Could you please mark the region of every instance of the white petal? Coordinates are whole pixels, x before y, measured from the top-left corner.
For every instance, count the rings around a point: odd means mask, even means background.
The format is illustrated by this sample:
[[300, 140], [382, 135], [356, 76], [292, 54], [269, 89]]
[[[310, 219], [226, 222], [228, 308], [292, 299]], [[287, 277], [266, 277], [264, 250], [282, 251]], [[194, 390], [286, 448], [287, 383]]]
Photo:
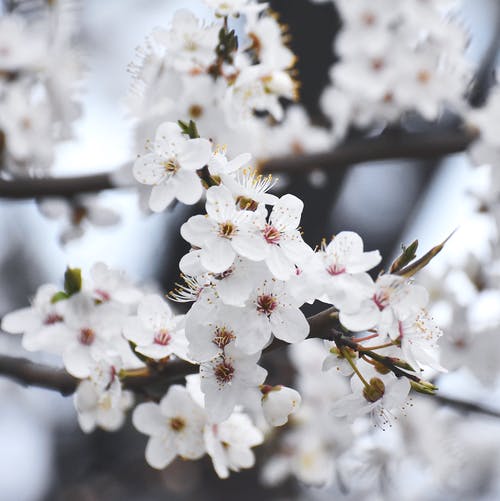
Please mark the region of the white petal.
[[154, 436], [161, 436], [165, 431], [167, 422], [165, 416], [162, 415], [159, 405], [152, 402], [138, 404], [132, 415], [132, 422], [136, 429], [142, 433]]
[[232, 240], [232, 246], [238, 254], [253, 261], [261, 261], [266, 257], [268, 245], [258, 232], [241, 232], [234, 236]]
[[270, 218], [271, 223], [279, 229], [296, 229], [299, 225], [304, 204], [300, 199], [295, 196], [290, 194], [286, 194], [280, 198], [278, 202], [274, 206]]
[[33, 310], [33, 308], [23, 308], [7, 314], [2, 318], [1, 329], [12, 334], [20, 334], [31, 330], [41, 328], [41, 320], [40, 315]]
[[209, 247], [202, 249], [201, 260], [202, 265], [209, 271], [216, 273], [221, 273], [225, 271], [233, 264], [236, 254], [231, 246], [230, 241], [224, 238], [216, 238]]
[[135, 162], [133, 168], [133, 174], [136, 180], [143, 184], [155, 185], [161, 182], [165, 177], [167, 173], [160, 157], [154, 153], [148, 153], [148, 154], [138, 157]]
[[280, 280], [287, 281], [295, 272], [295, 267], [293, 263], [287, 258], [280, 247], [276, 245], [268, 245], [268, 254], [266, 259], [266, 263], [274, 277]]
[[172, 442], [168, 443], [163, 439], [158, 437], [151, 437], [147, 443], [145, 455], [147, 463], [155, 469], [163, 469], [170, 464], [177, 454]]
[[183, 170], [184, 169], [194, 171], [201, 168], [208, 163], [211, 153], [211, 144], [208, 140], [199, 138], [195, 139], [191, 139], [187, 141], [180, 147], [178, 157], [179, 162]]
[[180, 169], [172, 178], [171, 181], [174, 188], [175, 197], [181, 202], [187, 205], [192, 205], [200, 200], [203, 190], [200, 178], [195, 172]]
[[281, 307], [279, 310], [272, 314], [270, 319], [271, 329], [275, 337], [284, 341], [291, 343], [295, 343], [304, 340], [309, 333], [309, 325], [305, 316], [298, 308], [290, 307]]
[[82, 379], [88, 377], [90, 374], [90, 369], [94, 362], [89, 348], [78, 343], [73, 343], [67, 347], [63, 354], [63, 360], [66, 370], [75, 377]]
[[212, 222], [208, 217], [201, 215], [196, 215], [191, 217], [188, 221], [181, 226], [180, 232], [182, 237], [191, 244], [197, 247], [204, 247], [206, 241], [214, 235], [214, 230]]
[[160, 212], [166, 209], [170, 204], [175, 197], [175, 189], [169, 179], [167, 181], [153, 187], [150, 195], [149, 202], [149, 206], [152, 211], [156, 212]]

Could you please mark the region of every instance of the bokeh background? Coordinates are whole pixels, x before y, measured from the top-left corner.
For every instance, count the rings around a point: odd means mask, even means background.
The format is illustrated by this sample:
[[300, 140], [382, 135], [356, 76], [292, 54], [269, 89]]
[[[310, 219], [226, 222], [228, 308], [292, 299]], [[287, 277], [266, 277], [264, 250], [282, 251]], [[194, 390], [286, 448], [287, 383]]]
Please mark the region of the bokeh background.
[[[258, 467], [220, 482], [206, 458], [199, 462], [176, 461], [166, 472], [155, 472], [144, 461], [145, 438], [131, 429], [130, 422], [116, 434], [97, 431], [87, 436], [79, 429], [70, 396], [66, 398], [42, 389], [24, 388], [0, 378], [0, 501], [69, 500], [74, 501], [184, 499], [216, 500], [229, 499], [331, 499], [332, 491], [307, 488], [291, 481], [277, 489], [260, 488]], [[378, 248], [388, 260], [396, 254], [400, 244], [418, 238], [422, 249], [430, 248], [459, 227], [442, 258], [443, 262], [460, 263], [467, 251], [484, 254], [488, 224], [473, 215], [478, 203], [468, 192], [472, 183], [480, 185], [483, 180], [482, 171], [471, 167], [465, 155], [454, 155], [443, 160], [378, 162], [316, 172], [314, 177], [307, 175], [283, 176], [282, 187], [304, 199], [304, 238], [311, 244], [347, 228], [361, 233], [368, 249]], [[111, 266], [123, 268], [138, 282], [158, 283], [165, 292], [171, 289], [178, 273], [177, 262], [187, 248], [178, 235], [178, 228], [194, 209], [179, 206], [164, 214], [146, 215], [138, 208], [136, 193], [130, 189], [101, 193], [102, 201], [122, 214], [121, 223], [106, 229], [89, 228], [84, 236], [62, 248], [58, 242], [59, 223], [41, 217], [34, 201], [0, 201], [0, 315], [25, 305], [40, 283], [58, 281], [67, 264], [88, 270], [95, 261], [103, 260]], [[126, 66], [134, 59], [134, 50], [155, 26], [166, 26], [176, 8], [189, 8], [202, 15], [205, 11], [202, 3], [194, 0], [85, 0], [82, 12], [81, 46], [85, 54], [86, 68], [82, 116], [76, 124], [76, 138], [58, 148], [54, 175], [73, 175], [110, 170], [134, 157], [132, 128], [123, 103], [131, 81]], [[275, 0], [270, 3], [290, 29], [292, 49], [297, 53], [302, 100], [316, 124], [325, 123], [317, 102], [328, 77], [328, 69], [334, 58], [330, 47], [341, 24], [331, 4], [313, 4], [305, 0]], [[468, 55], [472, 61], [479, 61], [492, 39], [499, 7], [495, 0], [467, 0], [461, 16], [472, 35]], [[443, 391], [453, 393], [459, 385], [461, 395], [496, 405], [493, 396], [465, 377], [444, 382]], [[22, 353], [18, 339], [0, 333], [0, 351]], [[264, 446], [257, 452], [258, 462], [269, 453]], [[51, 364], [58, 361], [37, 357]]]

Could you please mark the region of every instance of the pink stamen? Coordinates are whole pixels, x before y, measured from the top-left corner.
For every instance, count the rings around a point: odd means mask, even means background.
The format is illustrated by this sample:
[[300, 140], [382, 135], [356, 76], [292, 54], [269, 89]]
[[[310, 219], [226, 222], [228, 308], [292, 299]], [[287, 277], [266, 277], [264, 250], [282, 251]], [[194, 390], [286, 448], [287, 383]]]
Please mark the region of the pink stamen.
[[154, 343], [159, 345], [166, 346], [171, 340], [171, 336], [167, 330], [166, 329], [162, 329], [156, 333], [154, 339]]
[[281, 235], [280, 231], [271, 225], [267, 224], [266, 225], [263, 231], [263, 236], [267, 243], [275, 245], [279, 243], [281, 236]]

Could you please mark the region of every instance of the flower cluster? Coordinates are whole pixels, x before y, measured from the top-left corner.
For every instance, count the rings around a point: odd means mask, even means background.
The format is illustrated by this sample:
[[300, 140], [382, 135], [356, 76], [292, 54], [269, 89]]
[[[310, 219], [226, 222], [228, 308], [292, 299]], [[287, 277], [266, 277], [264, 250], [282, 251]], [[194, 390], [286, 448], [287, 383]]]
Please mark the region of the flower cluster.
[[[279, 23], [277, 17], [262, 4], [252, 1], [219, 2], [206, 0], [206, 4], [212, 11], [213, 17], [208, 21], [204, 21], [188, 10], [180, 10], [175, 13], [168, 29], [158, 28], [148, 38], [144, 46], [138, 49], [138, 60], [129, 67], [134, 79], [128, 102], [130, 113], [136, 120], [137, 149], [142, 152], [146, 144], [145, 158], [161, 149], [158, 136], [152, 145], [149, 141], [160, 123], [181, 119], [185, 121], [195, 120], [200, 128], [215, 144], [228, 145], [230, 154], [235, 155], [251, 150], [255, 157], [263, 158], [282, 153], [289, 154], [295, 151], [311, 151], [327, 149], [331, 142], [329, 134], [321, 128], [312, 126], [307, 115], [298, 104], [285, 113], [282, 105], [283, 101], [294, 101], [297, 96], [297, 84], [293, 77], [294, 55], [287, 45], [286, 28]], [[272, 125], [280, 121], [278, 128]], [[246, 134], [240, 133], [243, 127]]]
[[[123, 273], [98, 262], [91, 270], [88, 278], [82, 279], [80, 270], [67, 268], [63, 290], [50, 284], [40, 287], [31, 306], [4, 316], [2, 330], [23, 334], [23, 346], [30, 351], [44, 351], [60, 355], [67, 372], [79, 380], [75, 403], [82, 429], [89, 432], [97, 426], [111, 431], [122, 425], [126, 410], [133, 406], [133, 391], [142, 380], [143, 392], [153, 400], [137, 405], [132, 418], [137, 429], [149, 436], [145, 459], [155, 468], [165, 468], [177, 455], [194, 460], [208, 452], [220, 477], [254, 464], [251, 448], [261, 443], [271, 428], [284, 425], [300, 409], [301, 393], [280, 384], [269, 384], [261, 355], [287, 342], [298, 347], [292, 354], [312, 375], [324, 369], [317, 382], [329, 380], [330, 391], [316, 397], [325, 402], [325, 419], [336, 419], [339, 425], [331, 436], [319, 427], [307, 449], [296, 442], [309, 426], [289, 435], [290, 447], [300, 455], [312, 455], [321, 462], [330, 447], [342, 440], [337, 432], [359, 416], [367, 415], [384, 428], [391, 420], [392, 414], [405, 405], [411, 386], [422, 393], [433, 393], [435, 387], [420, 378], [420, 368], [440, 369], [436, 340], [441, 335], [425, 309], [428, 299], [425, 289], [407, 280], [423, 265], [414, 259], [416, 245], [405, 248], [388, 273], [374, 279], [367, 273], [381, 262], [379, 251], [365, 251], [360, 235], [345, 230], [315, 250], [304, 242], [300, 228], [303, 201], [289, 193], [278, 197], [270, 193], [274, 180], [260, 176], [248, 166], [249, 153], [229, 159], [223, 149], [212, 150], [211, 141], [198, 137], [196, 125], [192, 120], [189, 124], [165, 122], [158, 127], [155, 151], [137, 159], [133, 169], [139, 179], [154, 185], [150, 201], [156, 211], [165, 208], [174, 198], [193, 204], [206, 188], [206, 214], [193, 216], [181, 227], [181, 235], [192, 247], [179, 263], [184, 282], [169, 294], [175, 301], [194, 302], [186, 315], [177, 315], [160, 295], [135, 287]], [[289, 462], [287, 470], [312, 483], [324, 482], [328, 461], [320, 472]], [[319, 321], [306, 318], [300, 306], [320, 300], [332, 307], [320, 314], [324, 324], [311, 330]], [[301, 343], [309, 334], [326, 339], [326, 350], [311, 352]], [[181, 375], [200, 372], [187, 377], [187, 385], [172, 384], [170, 377], [182, 366]], [[310, 380], [303, 391], [317, 391]], [[314, 412], [306, 406], [296, 417]], [[156, 390], [146, 388], [150, 380], [156, 381]]]
[[79, 116], [79, 107], [75, 100], [82, 71], [80, 59], [74, 45], [74, 40], [78, 7], [74, 0], [65, 0], [48, 4], [47, 8], [28, 19], [15, 11], [0, 17], [0, 135], [5, 143], [4, 166], [11, 174], [23, 176], [46, 173], [52, 166], [55, 142], [71, 138], [71, 124]]
[[468, 41], [465, 31], [451, 15], [452, 2], [410, 0], [403, 2], [388, 0], [377, 2], [362, 0], [354, 2], [347, 0], [334, 0], [343, 22], [343, 27], [336, 39], [334, 48], [341, 60], [330, 69], [331, 86], [326, 89], [322, 97], [322, 109], [331, 119], [335, 136], [342, 139], [350, 125], [364, 128], [379, 124], [393, 123], [408, 112], [416, 112], [431, 122], [437, 119], [445, 106], [459, 113], [465, 109], [464, 96], [471, 78], [464, 56], [464, 51]]

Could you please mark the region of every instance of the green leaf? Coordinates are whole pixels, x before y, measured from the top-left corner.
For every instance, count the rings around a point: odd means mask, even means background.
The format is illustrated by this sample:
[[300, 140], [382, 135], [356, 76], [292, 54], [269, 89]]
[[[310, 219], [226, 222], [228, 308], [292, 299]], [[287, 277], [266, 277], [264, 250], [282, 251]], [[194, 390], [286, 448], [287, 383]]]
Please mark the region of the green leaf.
[[67, 267], [64, 277], [64, 289], [68, 297], [74, 294], [79, 292], [81, 290], [82, 284], [81, 270], [77, 268], [71, 268]]

